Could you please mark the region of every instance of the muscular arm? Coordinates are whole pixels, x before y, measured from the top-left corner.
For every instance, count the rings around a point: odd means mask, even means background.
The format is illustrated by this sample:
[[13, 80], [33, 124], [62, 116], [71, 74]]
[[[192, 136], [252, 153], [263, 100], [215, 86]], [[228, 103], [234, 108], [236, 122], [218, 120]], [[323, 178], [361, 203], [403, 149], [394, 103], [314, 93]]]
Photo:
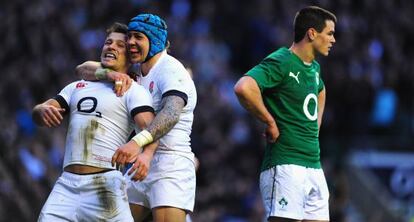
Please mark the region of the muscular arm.
[[162, 101], [163, 106], [160, 112], [156, 116], [147, 129], [151, 134], [154, 140], [157, 140], [169, 132], [179, 120], [179, 117], [185, 105], [184, 100], [178, 96], [172, 95], [163, 98]]
[[326, 98], [326, 92], [325, 87], [318, 95], [318, 123], [318, 127], [320, 130], [323, 115], [324, 111], [325, 104]]
[[[181, 97], [173, 95], [169, 95], [171, 96], [164, 97], [162, 101], [163, 106], [160, 112], [154, 117], [151, 123], [148, 123], [151, 121], [135, 117], [135, 121], [141, 129], [145, 129], [136, 135], [131, 141], [124, 145], [119, 148], [115, 153], [112, 158], [112, 164], [124, 164], [133, 161], [137, 157], [137, 153], [139, 153], [142, 145], [144, 147], [144, 153], [147, 152], [152, 155], [155, 151], [158, 144], [154, 146], [151, 144], [146, 146], [145, 145], [153, 141], [158, 141], [159, 138], [163, 136], [171, 130], [178, 121], [181, 112], [185, 104], [183, 99]], [[146, 134], [150, 134], [151, 139], [149, 140]], [[135, 164], [133, 167], [134, 168], [138, 167]]]
[[261, 121], [267, 125], [265, 132], [269, 142], [275, 142], [279, 135], [279, 131], [275, 120], [268, 110], [265, 106], [263, 100], [259, 87], [256, 81], [252, 77], [248, 76], [243, 76], [236, 84], [234, 87], [234, 90], [241, 105], [250, 113]]
[[[156, 140], [155, 141], [143, 147], [143, 151], [137, 155], [137, 156], [134, 163], [128, 173], [128, 175], [134, 174], [133, 175], [131, 179], [135, 181], [140, 181], [144, 179], [145, 179], [148, 174], [151, 162], [151, 161], [158, 146], [159, 142], [160, 141]], [[145, 112], [140, 116], [136, 115], [134, 119], [136, 123], [141, 129], [145, 129], [150, 123], [154, 118], [154, 114], [151, 112]], [[132, 143], [136, 147], [136, 143], [132, 141], [128, 143]]]
[[75, 72], [78, 78], [90, 81], [94, 81], [97, 80], [95, 73], [98, 68], [102, 68], [100, 62], [92, 61], [87, 61], [77, 66]]
[[[143, 180], [148, 174], [150, 164], [159, 142], [155, 141], [143, 147], [143, 151], [141, 148], [134, 140], [132, 140], [117, 149], [112, 157], [112, 165], [119, 166], [124, 166], [125, 164], [134, 162], [134, 163], [128, 172], [128, 176], [129, 175], [133, 174], [132, 180]], [[145, 129], [150, 123], [154, 118], [154, 114], [151, 112], [143, 112], [135, 115], [134, 120], [137, 126], [141, 129]]]
[[[154, 114], [151, 112], [144, 112], [136, 115], [135, 114], [134, 120], [135, 122], [141, 130], [144, 129], [150, 125], [150, 124], [154, 119]], [[154, 142], [145, 146], [143, 152], [148, 154], [152, 157], [158, 145], [158, 140], [154, 140]]]
[[77, 66], [75, 72], [77, 76], [81, 79], [87, 80], [90, 81], [103, 80], [107, 80], [111, 82], [122, 82], [122, 85], [115, 85], [114, 90], [117, 95], [118, 96], [122, 96], [130, 87], [133, 81], [128, 74], [118, 72], [108, 69], [104, 69], [108, 71], [103, 73], [103, 76], [98, 79], [96, 73], [97, 69], [99, 69], [103, 70], [100, 62], [91, 61], [87, 61]]

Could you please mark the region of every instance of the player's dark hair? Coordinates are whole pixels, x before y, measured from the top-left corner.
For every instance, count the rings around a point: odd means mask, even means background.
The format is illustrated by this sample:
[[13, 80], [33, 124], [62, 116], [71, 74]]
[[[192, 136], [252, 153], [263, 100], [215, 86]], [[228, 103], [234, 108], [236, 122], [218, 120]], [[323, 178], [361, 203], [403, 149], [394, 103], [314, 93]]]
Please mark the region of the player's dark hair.
[[297, 43], [301, 41], [305, 36], [308, 29], [313, 28], [318, 32], [322, 32], [326, 25], [326, 21], [329, 20], [333, 21], [335, 23], [338, 21], [335, 15], [327, 10], [316, 6], [309, 6], [304, 8], [297, 12], [294, 21], [294, 42]]
[[107, 34], [109, 34], [113, 32], [125, 34], [127, 34], [128, 28], [128, 26], [122, 23], [121, 23], [116, 22], [112, 24], [106, 31]]

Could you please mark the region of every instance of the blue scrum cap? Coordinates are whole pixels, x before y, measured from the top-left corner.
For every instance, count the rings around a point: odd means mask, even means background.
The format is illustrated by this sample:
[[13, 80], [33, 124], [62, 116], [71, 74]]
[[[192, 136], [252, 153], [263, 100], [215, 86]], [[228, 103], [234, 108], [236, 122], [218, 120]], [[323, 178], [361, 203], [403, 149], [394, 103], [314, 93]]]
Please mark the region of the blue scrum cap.
[[150, 42], [150, 47], [149, 52], [145, 61], [149, 60], [151, 58], [156, 54], [160, 52], [165, 49], [167, 38], [167, 26], [164, 20], [158, 16], [153, 14], [140, 14], [133, 18], [132, 18], [128, 25], [128, 31], [135, 31], [140, 32], [146, 35]]

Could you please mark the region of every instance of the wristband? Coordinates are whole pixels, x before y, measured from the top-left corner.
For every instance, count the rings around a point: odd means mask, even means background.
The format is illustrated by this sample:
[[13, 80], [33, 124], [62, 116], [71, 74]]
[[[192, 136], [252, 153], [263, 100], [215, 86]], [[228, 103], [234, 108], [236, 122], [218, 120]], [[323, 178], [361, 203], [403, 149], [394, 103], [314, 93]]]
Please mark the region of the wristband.
[[142, 147], [152, 142], [153, 142], [153, 138], [150, 132], [146, 130], [142, 130], [142, 131], [133, 137], [132, 140], [136, 142], [140, 147]]
[[97, 68], [97, 70], [95, 72], [95, 76], [97, 80], [106, 80], [107, 78], [107, 74], [110, 70], [106, 68]]

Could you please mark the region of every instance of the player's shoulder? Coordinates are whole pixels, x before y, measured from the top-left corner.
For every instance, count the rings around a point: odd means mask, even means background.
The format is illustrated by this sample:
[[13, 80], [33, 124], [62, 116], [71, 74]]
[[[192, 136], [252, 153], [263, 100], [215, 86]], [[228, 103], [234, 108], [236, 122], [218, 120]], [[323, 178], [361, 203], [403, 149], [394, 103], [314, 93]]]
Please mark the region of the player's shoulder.
[[131, 86], [126, 92], [124, 95], [124, 97], [128, 98], [132, 98], [134, 100], [145, 98], [147, 98], [151, 97], [151, 96], [150, 92], [141, 85], [140, 85], [136, 82], [132, 82]]
[[168, 54], [165, 54], [159, 66], [158, 67], [158, 76], [161, 78], [165, 78], [167, 79], [175, 77], [180, 76], [186, 77], [190, 75], [188, 71], [180, 61], [174, 57]]
[[291, 60], [292, 53], [291, 52], [288, 48], [284, 47], [282, 47], [277, 50], [276, 50], [267, 56], [266, 59], [274, 61], [279, 63], [280, 64], [285, 64], [290, 62]]
[[267, 67], [271, 70], [280, 70], [280, 72], [289, 68], [292, 62], [292, 54], [288, 48], [284, 47], [283, 47], [273, 52], [263, 59], [259, 65], [263, 67]]
[[87, 81], [80, 79], [82, 80], [77, 80], [70, 83], [65, 86], [65, 88], [77, 88], [84, 87], [87, 83]]
[[280, 66], [289, 65], [292, 59], [292, 54], [288, 48], [284, 47], [283, 47], [274, 51], [267, 56], [266, 57], [263, 61], [262, 63]]
[[146, 91], [144, 92], [148, 91], [141, 85], [134, 81], [133, 81], [130, 88], [127, 92], [130, 91]]

